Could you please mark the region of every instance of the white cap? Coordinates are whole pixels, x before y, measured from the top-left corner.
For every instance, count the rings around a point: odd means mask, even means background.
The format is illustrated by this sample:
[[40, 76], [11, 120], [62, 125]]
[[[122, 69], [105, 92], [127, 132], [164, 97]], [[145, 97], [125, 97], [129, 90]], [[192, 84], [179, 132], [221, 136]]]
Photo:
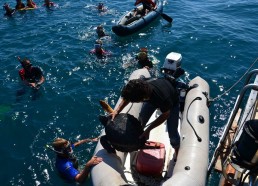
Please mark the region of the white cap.
[[181, 66], [182, 55], [178, 53], [174, 52], [169, 53], [166, 57], [165, 60], [165, 61], [163, 65], [162, 69], [172, 70], [175, 71], [177, 67]]

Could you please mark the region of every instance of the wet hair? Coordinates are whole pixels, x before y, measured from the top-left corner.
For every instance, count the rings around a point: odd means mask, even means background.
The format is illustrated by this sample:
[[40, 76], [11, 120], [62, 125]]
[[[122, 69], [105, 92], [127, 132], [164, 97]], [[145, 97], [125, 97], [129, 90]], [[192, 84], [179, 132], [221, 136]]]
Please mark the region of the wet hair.
[[23, 68], [27, 68], [32, 66], [32, 65], [28, 59], [23, 59], [25, 60], [22, 60], [21, 64]]
[[57, 138], [53, 141], [52, 146], [56, 149], [61, 149], [65, 146], [64, 145], [68, 143], [68, 140], [61, 138]]
[[139, 52], [138, 55], [138, 59], [144, 61], [142, 60], [147, 60], [148, 58], [147, 53], [145, 52]]
[[73, 143], [65, 139], [61, 138], [57, 138], [53, 141], [52, 146], [53, 147], [55, 152], [60, 155], [60, 154], [69, 156], [70, 158], [72, 155], [73, 151], [70, 150], [72, 144]]
[[99, 9], [103, 9], [104, 5], [103, 3], [99, 3], [97, 8]]
[[102, 25], [98, 25], [100, 26], [97, 26], [97, 30], [103, 30], [103, 26]]
[[[73, 154], [73, 151], [69, 150], [71, 148], [72, 144], [72, 142], [62, 138], [57, 138], [53, 141], [52, 146], [50, 149], [52, 150], [58, 154], [56, 155], [64, 155], [72, 161], [73, 165], [77, 170], [78, 168], [78, 161], [77, 157]], [[68, 145], [67, 147], [64, 145]], [[52, 147], [55, 149], [51, 149]]]
[[149, 97], [150, 93], [151, 93], [151, 89], [148, 83], [144, 80], [138, 79], [134, 79], [136, 80], [130, 80], [123, 88], [121, 93], [121, 97], [127, 101], [134, 102], [140, 102]]
[[97, 33], [99, 37], [104, 37], [106, 35], [104, 31], [104, 29], [102, 25], [99, 25], [96, 30], [96, 34]]
[[141, 47], [140, 52], [144, 52], [147, 53], [148, 51], [148, 49], [146, 48], [142, 48]]
[[137, 56], [138, 60], [139, 60], [143, 61], [148, 60], [148, 55], [147, 57], [148, 49], [146, 48], [140, 48], [140, 50]]

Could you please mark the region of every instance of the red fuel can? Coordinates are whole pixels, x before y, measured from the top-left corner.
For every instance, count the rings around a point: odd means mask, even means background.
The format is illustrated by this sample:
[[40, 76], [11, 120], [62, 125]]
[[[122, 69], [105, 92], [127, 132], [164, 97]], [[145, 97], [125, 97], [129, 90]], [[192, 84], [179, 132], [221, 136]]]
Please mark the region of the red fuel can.
[[165, 155], [165, 145], [162, 143], [150, 141], [149, 141], [145, 144], [147, 148], [145, 149], [141, 149], [138, 153], [137, 159], [136, 162], [136, 170], [141, 174], [148, 176], [160, 176], [164, 167]]

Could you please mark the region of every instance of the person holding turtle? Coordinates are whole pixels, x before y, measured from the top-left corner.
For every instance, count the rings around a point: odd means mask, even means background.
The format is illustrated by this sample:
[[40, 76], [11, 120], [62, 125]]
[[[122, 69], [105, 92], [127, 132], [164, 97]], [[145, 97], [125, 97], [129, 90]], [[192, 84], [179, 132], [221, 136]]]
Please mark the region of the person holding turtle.
[[178, 131], [179, 106], [178, 93], [174, 84], [174, 82], [166, 78], [159, 78], [159, 79], [148, 81], [141, 79], [130, 80], [123, 88], [121, 94], [122, 100], [118, 107], [111, 113], [112, 119], [113, 119], [131, 102], [133, 103], [144, 102], [141, 110], [139, 115], [139, 119], [143, 128], [144, 128], [149, 119], [153, 113], [156, 109], [160, 109], [162, 113], [158, 118], [151, 122], [147, 129], [138, 137], [141, 138], [149, 139], [150, 131], [160, 125], [167, 120], [167, 125], [170, 142], [175, 151], [177, 157], [180, 144], [180, 137]]

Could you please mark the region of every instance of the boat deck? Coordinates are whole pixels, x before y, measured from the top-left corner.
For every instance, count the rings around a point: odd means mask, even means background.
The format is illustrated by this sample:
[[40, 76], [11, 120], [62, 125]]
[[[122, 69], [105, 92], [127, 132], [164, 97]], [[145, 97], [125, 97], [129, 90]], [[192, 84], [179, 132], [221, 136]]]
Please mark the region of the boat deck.
[[[230, 154], [233, 142], [238, 140], [240, 135], [237, 131], [239, 127], [240, 130], [244, 125], [245, 121], [249, 120], [258, 119], [258, 92], [255, 90], [251, 90], [251, 91], [245, 105], [245, 108], [235, 108], [238, 109], [233, 121], [231, 125], [224, 141], [225, 142], [221, 142], [221, 146], [218, 150], [219, 155], [214, 168], [215, 170], [216, 171], [224, 175], [229, 179], [231, 179], [231, 182], [227, 181], [224, 176], [221, 176], [221, 179], [219, 185], [222, 186], [226, 186], [235, 185], [231, 183], [237, 183], [240, 179], [243, 169], [234, 167], [230, 164], [230, 161], [227, 161]], [[258, 76], [257, 74], [253, 84], [254, 85], [258, 85]], [[246, 179], [243, 185], [249, 185], [249, 181], [250, 180]], [[224, 169], [223, 171], [223, 167], [224, 165]]]

